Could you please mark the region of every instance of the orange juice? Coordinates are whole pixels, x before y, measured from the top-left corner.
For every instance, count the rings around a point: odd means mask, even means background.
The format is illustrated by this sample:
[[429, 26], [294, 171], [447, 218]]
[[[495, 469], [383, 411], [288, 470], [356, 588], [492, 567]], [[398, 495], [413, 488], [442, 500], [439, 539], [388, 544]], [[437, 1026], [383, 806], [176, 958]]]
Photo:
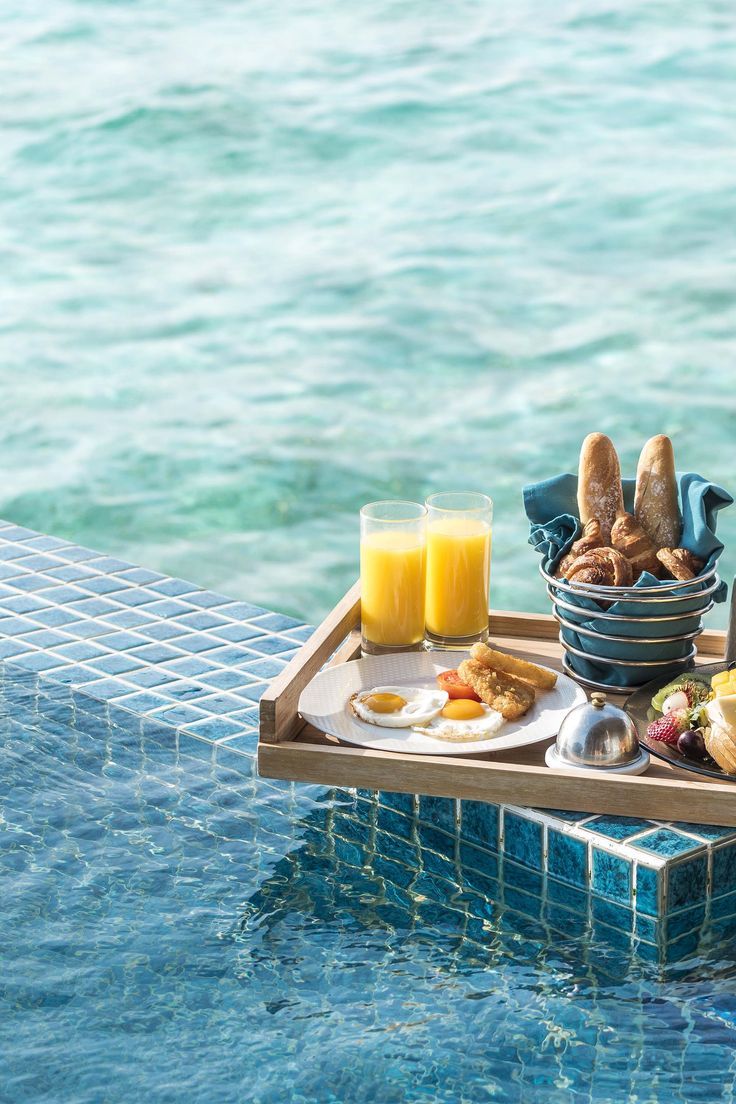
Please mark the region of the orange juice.
[[455, 639], [475, 636], [488, 629], [488, 590], [491, 548], [491, 527], [486, 521], [464, 517], [431, 519], [427, 528], [427, 564], [426, 623], [428, 631], [435, 636]]
[[426, 563], [426, 548], [423, 533], [400, 529], [396, 531], [375, 531], [363, 535], [360, 546], [362, 627], [363, 639], [378, 645], [396, 647], [419, 644], [424, 634]]

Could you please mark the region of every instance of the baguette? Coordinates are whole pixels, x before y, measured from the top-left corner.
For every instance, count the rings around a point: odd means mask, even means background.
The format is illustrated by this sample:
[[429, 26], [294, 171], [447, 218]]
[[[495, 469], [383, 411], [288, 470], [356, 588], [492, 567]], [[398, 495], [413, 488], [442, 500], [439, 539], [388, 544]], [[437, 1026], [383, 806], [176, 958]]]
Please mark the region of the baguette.
[[603, 434], [595, 432], [588, 435], [581, 446], [577, 495], [580, 521], [585, 526], [591, 519], [597, 519], [600, 523], [604, 545], [609, 543], [612, 526], [617, 517], [625, 512], [624, 508], [619, 459], [611, 440]]
[[657, 550], [664, 548], [676, 548], [680, 542], [682, 523], [678, 503], [678, 493], [672, 444], [668, 436], [658, 435], [647, 441], [640, 455], [637, 471], [634, 512], [636, 519], [645, 531]]

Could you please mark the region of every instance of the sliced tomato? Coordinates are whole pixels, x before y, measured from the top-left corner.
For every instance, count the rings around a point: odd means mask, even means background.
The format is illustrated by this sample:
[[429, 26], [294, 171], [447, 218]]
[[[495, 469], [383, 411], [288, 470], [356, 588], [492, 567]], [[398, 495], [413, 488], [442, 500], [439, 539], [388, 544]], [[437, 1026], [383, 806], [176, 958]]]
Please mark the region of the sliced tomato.
[[447, 693], [450, 699], [468, 699], [480, 702], [481, 700], [474, 690], [461, 680], [456, 669], [441, 672], [436, 678], [439, 688]]

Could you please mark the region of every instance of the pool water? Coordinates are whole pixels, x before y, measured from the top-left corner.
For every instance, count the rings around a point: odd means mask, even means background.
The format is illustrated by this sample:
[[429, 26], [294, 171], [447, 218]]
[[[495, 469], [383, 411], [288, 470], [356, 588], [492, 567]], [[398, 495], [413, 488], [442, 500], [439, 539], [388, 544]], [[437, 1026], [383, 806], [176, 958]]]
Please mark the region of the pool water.
[[[680, 464], [736, 490], [733, 373], [736, 314], [736, 41], [732, 4], [721, 0], [564, 0], [485, 4], [374, 0], [223, 0], [59, 1], [32, 5], [0, 1], [4, 36], [0, 195], [4, 229], [1, 259], [0, 452], [11, 478], [0, 480], [0, 515], [317, 622], [357, 574], [357, 510], [366, 501], [463, 488], [485, 490], [496, 500], [492, 598], [498, 608], [548, 609], [521, 506], [521, 485], [574, 467], [581, 439], [593, 428], [610, 432], [631, 475], [644, 439], [657, 431], [672, 434]], [[736, 549], [736, 510], [718, 521], [730, 549]], [[729, 550], [723, 568], [733, 576], [736, 553]]]
[[517, 891], [424, 850], [420, 853], [372, 824], [365, 803], [346, 793], [255, 781], [250, 758], [213, 763], [212, 748], [195, 739], [176, 745], [172, 732], [142, 738], [138, 720], [123, 728], [106, 720], [104, 704], [72, 698], [63, 686], [40, 694], [35, 678], [6, 679], [0, 698], [1, 867], [0, 1100], [55, 1104], [222, 1102], [496, 1102], [727, 1101], [736, 1090], [736, 968], [721, 945], [664, 972], [625, 950], [597, 941], [589, 926], [572, 915], [554, 933], [533, 907], [530, 873], [518, 871]]

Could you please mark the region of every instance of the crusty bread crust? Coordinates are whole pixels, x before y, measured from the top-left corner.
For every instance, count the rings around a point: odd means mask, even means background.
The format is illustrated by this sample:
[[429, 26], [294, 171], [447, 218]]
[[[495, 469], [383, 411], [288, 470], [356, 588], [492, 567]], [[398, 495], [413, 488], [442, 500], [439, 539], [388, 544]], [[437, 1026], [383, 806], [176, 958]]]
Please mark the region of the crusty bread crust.
[[610, 439], [602, 433], [595, 432], [588, 435], [582, 445], [580, 455], [577, 496], [580, 521], [584, 525], [592, 519], [597, 519], [601, 526], [603, 542], [609, 544], [611, 529], [616, 518], [624, 512], [620, 465], [616, 451]]
[[680, 541], [682, 524], [678, 501], [678, 495], [673, 448], [670, 439], [664, 435], [656, 435], [646, 442], [640, 456], [637, 471], [634, 512], [636, 519], [643, 527], [656, 549], [677, 547]]

